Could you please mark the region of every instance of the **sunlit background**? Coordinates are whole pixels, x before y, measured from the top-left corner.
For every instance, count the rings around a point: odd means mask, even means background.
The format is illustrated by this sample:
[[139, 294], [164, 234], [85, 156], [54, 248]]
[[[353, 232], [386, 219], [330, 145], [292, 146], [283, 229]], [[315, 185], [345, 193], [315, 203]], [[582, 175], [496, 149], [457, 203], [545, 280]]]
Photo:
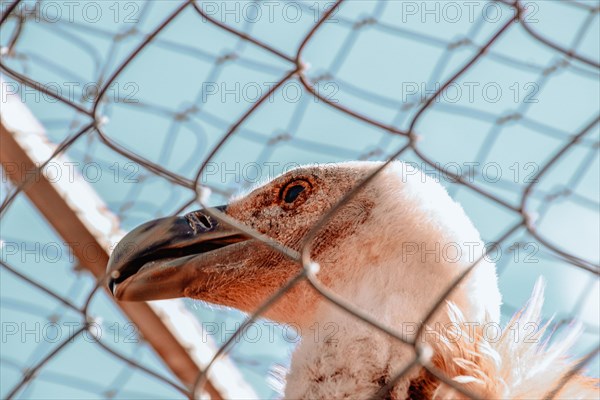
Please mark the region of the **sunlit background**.
[[[196, 208], [194, 191], [176, 183], [193, 180], [206, 157], [232, 125], [293, 68], [294, 64], [211, 23], [189, 5], [154, 38], [115, 79], [98, 109], [104, 139], [94, 130], [77, 139], [64, 153], [112, 211], [125, 232], [148, 220]], [[573, 137], [597, 118], [600, 98], [599, 68], [568, 56], [534, 38], [516, 21], [425, 112], [414, 127], [420, 152], [435, 163], [465, 177], [482, 190], [517, 208], [531, 178]], [[370, 1], [345, 2], [307, 43], [302, 55], [306, 75], [324, 98], [387, 126], [406, 131], [424, 100], [466, 64], [515, 14], [503, 3]], [[2, 64], [56, 91], [88, 110], [94, 105], [94, 87], [100, 87], [181, 2], [79, 2], [45, 1], [37, 6], [26, 0], [1, 27]], [[408, 139], [340, 111], [306, 91], [294, 77], [247, 117], [212, 160], [199, 182], [212, 188], [209, 204], [224, 204], [230, 196], [295, 165], [361, 159], [384, 160], [405, 144]], [[554, 247], [595, 265], [600, 262], [599, 178], [599, 129], [597, 123], [549, 169], [528, 197], [527, 208], [536, 219], [537, 232]], [[519, 228], [505, 243], [497, 261], [505, 321], [526, 301], [539, 275], [548, 281], [544, 315], [562, 325], [579, 320], [586, 329], [574, 352], [582, 356], [598, 345], [600, 291], [597, 275], [569, 263]], [[24, 399], [71, 398], [180, 398], [181, 393], [103, 350], [84, 334], [58, 352], [15, 397]], [[82, 317], [22, 279], [0, 267], [2, 324], [0, 393], [4, 398], [33, 366], [57, 347], [56, 331], [42, 329], [51, 321], [63, 327], [57, 339], [65, 339], [69, 324], [80, 328]], [[71, 256], [67, 246], [22, 192], [4, 213], [1, 224], [2, 261], [26, 276], [81, 306], [96, 282]], [[307, 34], [331, 2], [197, 2], [209, 16], [293, 58]], [[525, 2], [527, 26], [555, 45], [598, 65], [600, 29], [598, 2]], [[228, 355], [261, 399], [277, 397], [270, 371], [288, 363], [297, 335], [277, 327], [271, 337], [265, 327], [258, 341], [243, 336]], [[178, 380], [136, 332], [105, 292], [96, 293], [89, 312], [103, 329], [102, 342], [166, 378]], [[410, 150], [399, 158], [414, 163], [439, 179], [468, 212], [486, 242], [493, 242], [518, 221], [521, 215], [442, 175]], [[13, 91], [42, 124], [51, 143], [60, 144], [90, 122], [89, 117], [36, 90], [19, 84], [3, 69], [3, 97]], [[185, 299], [211, 338], [220, 343], [230, 336], [245, 315]], [[150, 161], [172, 175], [156, 174], [132, 155]], [[1, 201], [14, 189], [3, 175]], [[589, 365], [588, 374], [598, 375], [599, 361], [596, 357]], [[2, 2], [2, 12], [11, 2]]]

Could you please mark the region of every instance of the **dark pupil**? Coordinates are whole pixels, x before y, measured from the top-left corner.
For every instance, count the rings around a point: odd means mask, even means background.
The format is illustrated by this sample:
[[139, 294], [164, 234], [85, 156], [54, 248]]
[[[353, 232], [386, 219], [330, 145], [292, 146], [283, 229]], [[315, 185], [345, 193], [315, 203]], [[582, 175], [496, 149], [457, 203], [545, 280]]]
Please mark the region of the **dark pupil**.
[[296, 200], [300, 193], [305, 189], [304, 186], [300, 185], [295, 185], [288, 189], [285, 194], [284, 201], [287, 203], [291, 203]]

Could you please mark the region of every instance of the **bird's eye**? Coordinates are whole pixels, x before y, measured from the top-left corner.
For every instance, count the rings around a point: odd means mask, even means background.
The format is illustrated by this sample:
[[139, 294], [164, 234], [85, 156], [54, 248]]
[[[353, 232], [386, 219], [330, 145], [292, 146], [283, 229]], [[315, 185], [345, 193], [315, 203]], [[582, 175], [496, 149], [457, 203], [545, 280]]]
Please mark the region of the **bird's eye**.
[[291, 203], [297, 199], [297, 198], [300, 194], [305, 189], [304, 186], [300, 185], [295, 185], [286, 190], [284, 197], [284, 201], [287, 203]]
[[297, 200], [301, 193], [310, 188], [310, 184], [306, 181], [302, 180], [296, 180], [287, 184], [282, 190], [280, 196], [283, 201], [288, 204], [294, 203]]

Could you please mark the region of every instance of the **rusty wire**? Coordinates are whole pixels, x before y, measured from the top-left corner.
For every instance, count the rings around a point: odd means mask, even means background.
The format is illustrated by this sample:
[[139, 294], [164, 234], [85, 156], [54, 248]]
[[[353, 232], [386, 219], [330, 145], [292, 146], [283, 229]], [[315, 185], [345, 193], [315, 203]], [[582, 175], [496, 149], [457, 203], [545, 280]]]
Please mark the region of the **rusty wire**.
[[[6, 59], [19, 56], [19, 38], [27, 24], [33, 23], [32, 12], [22, 11], [18, 0], [5, 7], [0, 24], [15, 20], [16, 26], [0, 65], [1, 70], [12, 79], [55, 99], [88, 121], [62, 140], [53, 156], [68, 151], [77, 142], [92, 139], [144, 168], [143, 180], [158, 177], [185, 191], [189, 196], [176, 213], [197, 202], [216, 217], [223, 220], [295, 261], [300, 267], [297, 275], [258, 308], [221, 347], [206, 369], [199, 374], [194, 387], [186, 387], [145, 367], [140, 361], [126, 356], [100, 342], [98, 346], [125, 363], [169, 385], [186, 397], [193, 397], [203, 385], [215, 360], [229, 350], [245, 327], [261, 315], [290, 288], [302, 281], [307, 282], [325, 298], [373, 327], [395, 338], [403, 345], [413, 347], [415, 355], [411, 363], [402, 371], [393, 371], [390, 383], [372, 396], [379, 398], [411, 368], [420, 365], [442, 381], [469, 397], [476, 398], [478, 394], [469, 392], [421, 359], [421, 350], [416, 342], [385, 326], [349, 302], [327, 289], [311, 271], [311, 240], [332, 216], [388, 163], [409, 153], [471, 191], [519, 217], [518, 222], [507, 229], [495, 242], [500, 247], [517, 230], [524, 229], [555, 257], [596, 277], [600, 267], [559, 247], [538, 231], [529, 206], [530, 199], [535, 198], [535, 188], [541, 177], [574, 146], [587, 139], [590, 148], [599, 147], [589, 136], [600, 120], [597, 115], [582, 123], [583, 127], [559, 136], [564, 144], [551, 156], [532, 181], [522, 191], [519, 204], [515, 205], [460, 175], [440, 166], [419, 147], [419, 137], [427, 134], [416, 130], [418, 125], [444, 90], [468, 71], [482, 58], [489, 57], [536, 71], [542, 81], [556, 68], [570, 66], [579, 73], [597, 76], [600, 65], [594, 60], [577, 52], [580, 40], [599, 12], [599, 8], [576, 2], [569, 3], [574, 7], [586, 9], [590, 15], [579, 28], [580, 32], [569, 49], [545, 37], [526, 22], [523, 2], [497, 1], [501, 6], [514, 11], [514, 18], [497, 28], [485, 43], [478, 46], [467, 38], [458, 43], [449, 41], [438, 44], [449, 51], [460, 46], [474, 49], [476, 53], [421, 104], [413, 104], [417, 109], [405, 130], [333, 101], [319, 93], [314, 86], [319, 80], [307, 75], [304, 51], [324, 24], [344, 2], [340, 0], [321, 14], [319, 19], [306, 34], [298, 47], [285, 52], [245, 32], [239, 30], [210, 16], [193, 0], [183, 1], [163, 22], [146, 34], [133, 30], [119, 33], [120, 37], [135, 36], [140, 42], [119, 65], [108, 74], [104, 65], [100, 80], [103, 85], [91, 108], [52, 92], [26, 74], [8, 65]], [[326, 105], [352, 118], [405, 141], [399, 148], [384, 155], [387, 163], [354, 188], [313, 227], [302, 249], [298, 252], [285, 246], [213, 209], [203, 199], [206, 188], [224, 196], [230, 195], [228, 191], [200, 182], [207, 167], [226, 143], [234, 140], [244, 122], [264, 104], [268, 97], [286, 83], [293, 80], [299, 82], [306, 91]], [[195, 170], [193, 179], [178, 174], [117, 143], [104, 131], [100, 109], [106, 101], [106, 94], [110, 86], [148, 46], [159, 41], [158, 34], [176, 22], [181, 13], [190, 9], [209, 24], [235, 37], [242, 43], [257, 47], [269, 53], [288, 66], [274, 86], [234, 121], [225, 121], [228, 127]], [[557, 66], [541, 66], [494, 54], [493, 47], [506, 32], [512, 29], [522, 29], [529, 37], [561, 55], [561, 63]], [[85, 324], [74, 336], [89, 328], [88, 306], [103, 282], [99, 280], [81, 307], [2, 261], [5, 270], [80, 314]], [[70, 336], [38, 362], [28, 367], [19, 383], [8, 393], [10, 399], [37, 377], [35, 373], [70, 343]], [[422, 329], [456, 286], [478, 262], [474, 262], [462, 275], [448, 285], [444, 294], [424, 318]], [[160, 106], [142, 103], [136, 106], [166, 116], [176, 122], [195, 110], [185, 110], [180, 114]], [[366, 23], [388, 30], [395, 29], [373, 16], [351, 21], [338, 16], [341, 23], [358, 29]], [[0, 207], [0, 215], [4, 215], [31, 180], [18, 187], [11, 187]], [[554, 397], [571, 376], [598, 353], [595, 347], [555, 388], [549, 388], [548, 397]], [[481, 111], [478, 118], [495, 118], [495, 125], [501, 129], [505, 120], [496, 115], [486, 115]], [[527, 121], [540, 127], [547, 135], [558, 135], [542, 122]], [[434, 41], [421, 33], [401, 32], [410, 35], [417, 41]], [[363, 93], [367, 99], [375, 103], [385, 101], [373, 93]], [[524, 105], [511, 118], [527, 118]], [[65, 36], [74, 42], [78, 41], [76, 29]], [[116, 210], [119, 217], [126, 218], [127, 207]], [[113, 34], [97, 28], [97, 35], [109, 36]], [[178, 51], [192, 53], [191, 49], [179, 46]], [[381, 148], [374, 153], [384, 154]], [[216, 59], [215, 68], [220, 64]]]

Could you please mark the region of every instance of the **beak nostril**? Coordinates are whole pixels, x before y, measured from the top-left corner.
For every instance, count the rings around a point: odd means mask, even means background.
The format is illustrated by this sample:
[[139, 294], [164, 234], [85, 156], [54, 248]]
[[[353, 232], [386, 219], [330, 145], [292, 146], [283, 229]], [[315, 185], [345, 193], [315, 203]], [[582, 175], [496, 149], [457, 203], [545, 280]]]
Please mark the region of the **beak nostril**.
[[199, 230], [201, 231], [205, 231], [209, 229], [213, 228], [213, 224], [209, 218], [209, 217], [200, 212], [193, 212], [186, 215], [185, 218], [187, 219], [188, 223], [195, 233]]
[[204, 225], [207, 229], [212, 227], [212, 226], [209, 220], [205, 215], [201, 215], [199, 218], [199, 222]]

